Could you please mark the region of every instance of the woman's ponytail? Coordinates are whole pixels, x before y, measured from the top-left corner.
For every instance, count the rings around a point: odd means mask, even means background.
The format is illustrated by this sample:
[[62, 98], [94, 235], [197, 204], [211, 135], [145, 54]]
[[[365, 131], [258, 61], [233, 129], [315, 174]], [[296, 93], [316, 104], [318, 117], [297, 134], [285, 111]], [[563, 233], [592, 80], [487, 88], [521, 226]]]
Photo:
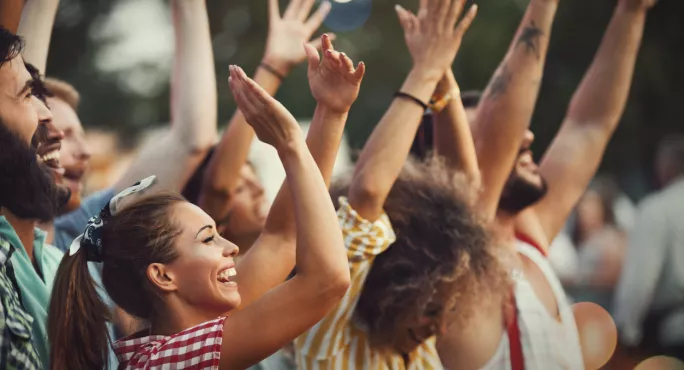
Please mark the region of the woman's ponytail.
[[70, 369], [107, 369], [110, 344], [110, 340], [106, 324], [111, 315], [109, 309], [99, 296], [95, 283], [90, 274], [85, 250], [82, 248], [70, 257], [68, 250], [61, 262], [56, 275], [49, 308], [48, 321], [48, 336], [51, 346], [50, 357], [51, 369], [59, 370]]

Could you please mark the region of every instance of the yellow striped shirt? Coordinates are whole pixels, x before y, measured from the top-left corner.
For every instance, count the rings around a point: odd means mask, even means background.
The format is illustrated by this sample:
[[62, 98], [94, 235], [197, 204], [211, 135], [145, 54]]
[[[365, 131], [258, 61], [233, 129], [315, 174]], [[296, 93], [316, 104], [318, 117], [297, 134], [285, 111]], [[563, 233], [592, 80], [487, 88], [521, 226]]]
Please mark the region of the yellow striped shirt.
[[370, 370], [399, 369], [411, 370], [442, 369], [441, 363], [437, 354], [434, 337], [426, 341], [409, 355], [409, 360], [407, 365], [399, 352], [380, 351], [369, 347], [367, 333], [352, 322], [355, 307], [375, 257], [386, 250], [396, 239], [395, 235], [388, 217], [385, 213], [374, 223], [362, 218], [349, 204], [346, 198], [341, 198], [338, 217], [345, 241], [350, 268], [352, 283], [342, 301], [325, 318], [295, 341], [297, 364], [299, 369], [306, 370], [329, 369], [349, 370], [366, 369]]

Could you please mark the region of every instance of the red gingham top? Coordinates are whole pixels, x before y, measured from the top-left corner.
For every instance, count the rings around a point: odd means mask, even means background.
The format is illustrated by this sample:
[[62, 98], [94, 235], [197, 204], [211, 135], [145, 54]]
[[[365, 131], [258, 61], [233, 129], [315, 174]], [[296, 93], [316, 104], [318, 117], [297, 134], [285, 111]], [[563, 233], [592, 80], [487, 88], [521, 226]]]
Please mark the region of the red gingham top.
[[206, 322], [170, 336], [153, 335], [141, 337], [130, 336], [114, 343], [114, 350], [120, 363], [119, 369], [133, 370], [142, 369], [207, 369], [218, 370], [222, 340], [224, 316], [215, 320]]

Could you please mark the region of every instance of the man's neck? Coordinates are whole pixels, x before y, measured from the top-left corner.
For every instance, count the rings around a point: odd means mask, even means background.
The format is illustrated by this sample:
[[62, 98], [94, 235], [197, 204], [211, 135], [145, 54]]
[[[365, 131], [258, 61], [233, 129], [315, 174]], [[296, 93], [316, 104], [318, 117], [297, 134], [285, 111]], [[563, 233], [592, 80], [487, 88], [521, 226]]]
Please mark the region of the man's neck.
[[54, 238], [54, 232], [55, 230], [53, 221], [48, 223], [39, 223], [37, 227], [47, 233], [45, 241], [48, 244], [53, 244]]
[[18, 236], [26, 252], [31, 260], [32, 262], [34, 259], [34, 229], [37, 223], [35, 220], [30, 220], [19, 218], [4, 207], [0, 212], [7, 220]]
[[515, 239], [515, 225], [517, 214], [513, 214], [500, 209], [498, 209], [495, 218], [495, 228], [496, 238], [501, 241], [506, 243], [507, 245], [511, 245], [513, 240]]

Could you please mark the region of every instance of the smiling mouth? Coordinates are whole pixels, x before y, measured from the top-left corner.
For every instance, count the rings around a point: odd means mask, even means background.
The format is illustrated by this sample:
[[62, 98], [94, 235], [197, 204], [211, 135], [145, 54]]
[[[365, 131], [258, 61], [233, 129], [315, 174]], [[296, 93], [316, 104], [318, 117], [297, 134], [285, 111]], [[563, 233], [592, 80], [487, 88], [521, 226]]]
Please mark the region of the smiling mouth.
[[236, 270], [234, 267], [230, 267], [232, 268], [225, 269], [219, 272], [217, 278], [217, 280], [221, 283], [232, 287], [237, 286], [237, 281], [236, 283], [233, 279], [237, 274]]
[[43, 163], [50, 169], [58, 174], [63, 175], [66, 170], [61, 166], [60, 161], [60, 154], [58, 149], [56, 149], [43, 154], [39, 154], [38, 159]]

